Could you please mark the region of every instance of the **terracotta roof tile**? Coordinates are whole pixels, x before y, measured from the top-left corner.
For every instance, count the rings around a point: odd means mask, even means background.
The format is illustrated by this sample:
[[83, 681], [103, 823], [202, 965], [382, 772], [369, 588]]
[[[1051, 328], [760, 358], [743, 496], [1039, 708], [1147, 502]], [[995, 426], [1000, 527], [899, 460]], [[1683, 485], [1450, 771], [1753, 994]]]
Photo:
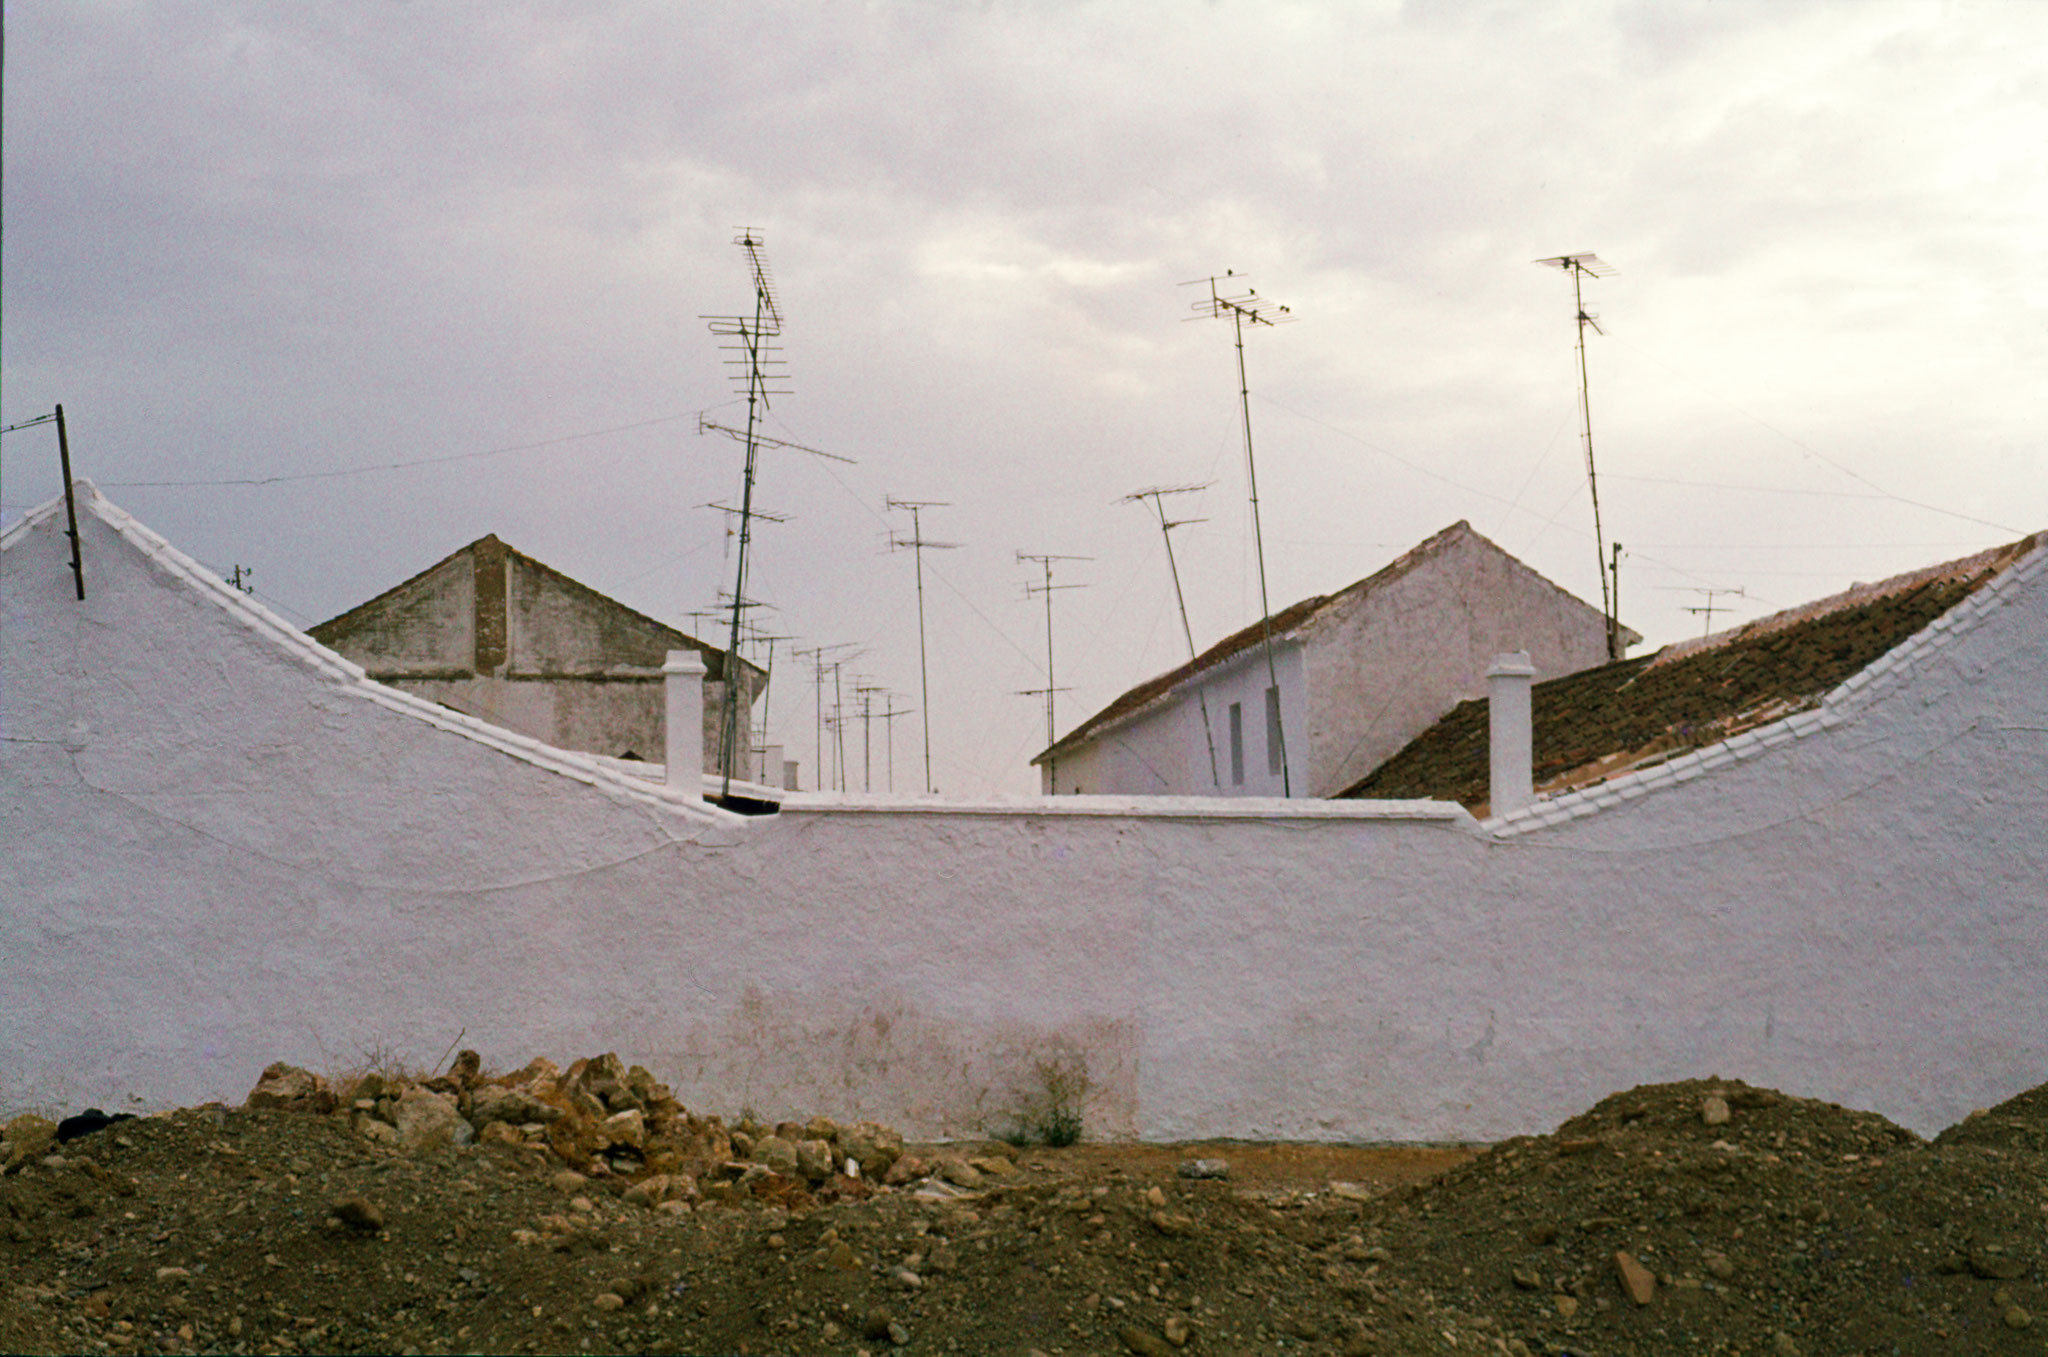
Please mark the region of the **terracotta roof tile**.
[[[1648, 767], [1817, 706], [1827, 693], [1877, 664], [1888, 652], [1934, 623], [2033, 548], [2042, 534], [2003, 547], [1867, 585], [1700, 640], [1677, 643], [1654, 654], [1539, 683], [1533, 688], [1533, 776], [1538, 792], [1573, 789]], [[1484, 698], [1463, 703], [1340, 797], [1453, 800], [1483, 814], [1489, 797], [1488, 712]]]

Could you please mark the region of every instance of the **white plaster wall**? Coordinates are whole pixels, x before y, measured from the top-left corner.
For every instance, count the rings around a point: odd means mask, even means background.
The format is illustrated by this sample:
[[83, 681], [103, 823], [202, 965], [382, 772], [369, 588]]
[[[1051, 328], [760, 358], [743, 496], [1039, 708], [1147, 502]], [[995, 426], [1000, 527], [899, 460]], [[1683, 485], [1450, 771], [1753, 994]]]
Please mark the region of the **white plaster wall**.
[[710, 1110], [876, 1116], [923, 1136], [997, 1129], [1040, 1057], [1079, 1051], [1099, 1085], [1089, 1124], [1099, 1136], [1455, 1140], [1545, 1129], [1609, 1091], [1645, 1080], [1720, 1073], [1872, 1108], [1925, 1132], [2048, 1076], [2048, 921], [2041, 898], [2048, 815], [2048, 585], [2036, 577], [1920, 661], [1686, 781], [1683, 768], [1602, 788], [1607, 808], [1567, 819], [1581, 796], [1483, 832], [1454, 806], [1074, 798], [1007, 806], [794, 797], [781, 817], [743, 822], [565, 755], [430, 715], [256, 626], [236, 598], [94, 514], [84, 522], [89, 600], [70, 599], [61, 534], [48, 519], [7, 539], [0, 573], [0, 1105], [113, 1106], [241, 1097], [272, 1058], [340, 1068], [381, 1046], [429, 1063], [458, 1035], [500, 1065], [617, 1048]]
[[[1174, 699], [1116, 725], [1058, 760], [1058, 794], [1201, 795], [1232, 797], [1280, 797], [1284, 779], [1269, 772], [1264, 692], [1271, 685], [1263, 651], [1255, 647], [1204, 675], [1200, 683], [1187, 685]], [[1274, 668], [1282, 695], [1282, 715], [1296, 795], [1305, 795], [1309, 699], [1303, 688], [1303, 661], [1299, 646], [1283, 643], [1274, 646]], [[1244, 781], [1232, 782], [1229, 706], [1240, 703], [1243, 716]], [[1204, 734], [1201, 702], [1207, 700], [1210, 736]], [[1209, 738], [1214, 740], [1215, 765], [1212, 779]]]

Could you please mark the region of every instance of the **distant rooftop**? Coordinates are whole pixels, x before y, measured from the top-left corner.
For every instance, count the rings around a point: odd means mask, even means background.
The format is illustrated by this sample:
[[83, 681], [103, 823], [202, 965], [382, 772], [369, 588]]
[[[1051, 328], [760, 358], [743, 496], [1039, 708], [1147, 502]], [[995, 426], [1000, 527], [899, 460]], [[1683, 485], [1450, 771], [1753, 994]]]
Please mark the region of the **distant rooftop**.
[[[1063, 736], [1031, 761], [1036, 765], [1090, 739], [1103, 730], [1141, 712], [1199, 674], [1220, 667], [1233, 658], [1260, 645], [1269, 626], [1262, 620], [1236, 631], [1182, 665], [1138, 684]], [[1470, 527], [1469, 521], [1461, 520], [1417, 544], [1373, 574], [1332, 594], [1310, 596], [1270, 616], [1270, 634], [1276, 642], [1293, 639], [1330, 607], [1381, 588], [1402, 577], [1459, 540], [1470, 538], [1512, 560], [1510, 556]], [[1632, 642], [1642, 639], [1634, 632], [1623, 627], [1624, 640]]]
[[[1570, 790], [1653, 765], [1820, 704], [1826, 694], [1926, 627], [2032, 550], [2047, 534], [2036, 534], [2008, 545], [1850, 590], [1710, 636], [1671, 645], [1653, 654], [1536, 684], [1533, 691], [1533, 776], [1538, 793]], [[1489, 798], [1488, 707], [1484, 698], [1462, 703], [1367, 777], [1338, 795], [1349, 798], [1449, 800], [1484, 816]]]

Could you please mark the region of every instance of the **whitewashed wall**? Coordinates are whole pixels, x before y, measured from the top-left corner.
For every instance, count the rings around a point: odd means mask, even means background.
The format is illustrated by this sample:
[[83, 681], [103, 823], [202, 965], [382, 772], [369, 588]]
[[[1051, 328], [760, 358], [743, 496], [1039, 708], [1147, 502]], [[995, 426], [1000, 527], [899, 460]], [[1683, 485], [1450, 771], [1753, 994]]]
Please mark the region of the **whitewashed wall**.
[[1448, 806], [1067, 799], [1008, 807], [806, 800], [773, 819], [738, 821], [581, 759], [512, 739], [367, 684], [107, 508], [84, 522], [90, 598], [72, 600], [59, 524], [46, 518], [9, 536], [0, 573], [0, 1105], [149, 1105], [241, 1096], [272, 1058], [340, 1069], [381, 1047], [429, 1063], [458, 1035], [500, 1064], [613, 1049], [658, 1071], [700, 1108], [876, 1116], [926, 1136], [999, 1129], [1037, 1059], [1078, 1051], [1098, 1085], [1089, 1124], [1099, 1136], [1456, 1140], [1543, 1129], [1609, 1091], [1645, 1080], [1719, 1073], [1873, 1108], [1924, 1132], [2048, 1077], [2048, 687], [2048, 586], [2008, 585], [1974, 625], [1791, 731], [1603, 790], [1604, 809], [1578, 797], [1486, 831]]

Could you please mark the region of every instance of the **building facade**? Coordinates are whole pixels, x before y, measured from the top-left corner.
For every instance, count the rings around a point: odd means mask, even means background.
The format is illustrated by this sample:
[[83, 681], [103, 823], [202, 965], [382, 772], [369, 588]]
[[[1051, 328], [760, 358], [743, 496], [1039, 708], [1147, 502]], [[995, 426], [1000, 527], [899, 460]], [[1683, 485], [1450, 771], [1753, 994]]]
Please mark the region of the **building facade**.
[[[1191, 662], [1128, 691], [1035, 758], [1046, 793], [1326, 797], [1350, 787], [1461, 701], [1481, 695], [1487, 663], [1503, 651], [1526, 650], [1546, 678], [1607, 663], [1605, 620], [1599, 610], [1570, 595], [1460, 521], [1415, 547], [1373, 575], [1333, 594], [1303, 600], [1273, 616], [1270, 666], [1260, 623], [1236, 632]], [[1623, 628], [1625, 642], [1641, 639]]]
[[[695, 650], [707, 665], [703, 702], [705, 771], [718, 772], [726, 693], [726, 655], [721, 649], [657, 622], [523, 554], [491, 535], [472, 543], [389, 591], [309, 630], [312, 637], [365, 668], [370, 678], [557, 747], [610, 756], [660, 761], [664, 747], [663, 664], [668, 650]], [[751, 707], [765, 687], [765, 671], [741, 660], [736, 769], [752, 777]]]

